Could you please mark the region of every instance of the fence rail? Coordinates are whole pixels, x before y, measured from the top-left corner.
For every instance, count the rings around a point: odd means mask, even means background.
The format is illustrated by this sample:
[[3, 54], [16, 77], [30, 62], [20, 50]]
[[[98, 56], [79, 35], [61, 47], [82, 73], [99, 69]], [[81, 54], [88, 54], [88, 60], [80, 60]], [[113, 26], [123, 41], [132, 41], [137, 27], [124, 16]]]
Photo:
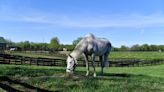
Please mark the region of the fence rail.
[[[49, 66], [66, 66], [66, 60], [64, 59], [47, 58], [43, 58], [39, 57], [38, 58], [28, 57], [16, 55], [2, 54], [0, 54], [0, 64], [21, 64], [19, 65], [23, 64], [34, 65]], [[117, 59], [110, 59], [109, 62], [109, 67], [113, 66], [114, 67], [125, 67], [134, 66], [132, 67], [138, 66], [153, 65], [162, 64], [164, 63], [164, 59], [160, 59], [144, 60], [140, 59], [128, 58], [121, 58]], [[85, 61], [83, 60], [79, 60], [78, 62], [78, 66], [85, 66]], [[95, 64], [97, 66], [101, 66], [101, 62], [100, 61], [96, 61]], [[91, 65], [91, 62], [88, 63]]]

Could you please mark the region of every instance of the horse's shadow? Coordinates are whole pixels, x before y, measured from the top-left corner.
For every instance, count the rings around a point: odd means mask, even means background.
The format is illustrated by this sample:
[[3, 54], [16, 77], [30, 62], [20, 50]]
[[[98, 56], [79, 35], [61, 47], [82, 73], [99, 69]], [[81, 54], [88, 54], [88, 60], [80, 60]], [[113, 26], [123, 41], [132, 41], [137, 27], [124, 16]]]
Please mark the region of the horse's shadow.
[[113, 77], [131, 77], [135, 75], [123, 73], [105, 73], [103, 74], [98, 74], [98, 76], [105, 76], [108, 77], [106, 76]]
[[1, 82], [8, 82], [10, 84], [14, 84], [18, 85], [23, 86], [26, 88], [33, 90], [36, 90], [38, 92], [52, 92], [44, 89], [43, 89], [32, 86], [26, 83], [21, 82], [16, 80], [13, 80], [6, 76], [0, 76], [0, 88], [1, 88], [6, 91], [9, 92], [21, 92], [21, 91], [12, 87], [11, 86]]
[[[99, 77], [129, 77], [140, 76], [144, 76], [142, 75], [137, 75], [125, 73], [103, 73], [103, 74], [100, 72], [98, 72], [97, 75]], [[74, 74], [81, 75], [85, 75], [85, 72], [83, 71], [79, 71]], [[93, 75], [92, 71], [89, 76], [92, 76]]]

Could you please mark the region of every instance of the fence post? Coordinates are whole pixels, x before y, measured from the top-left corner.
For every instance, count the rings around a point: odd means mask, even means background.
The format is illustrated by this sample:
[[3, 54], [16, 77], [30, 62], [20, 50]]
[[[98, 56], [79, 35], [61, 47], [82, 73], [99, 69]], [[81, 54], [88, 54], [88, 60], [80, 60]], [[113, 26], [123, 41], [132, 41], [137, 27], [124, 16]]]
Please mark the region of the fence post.
[[30, 58], [29, 57], [30, 65], [32, 64], [32, 59]]
[[39, 58], [35, 58], [37, 66], [39, 65]]
[[23, 63], [23, 61], [22, 56], [19, 58], [21, 62], [21, 66]]

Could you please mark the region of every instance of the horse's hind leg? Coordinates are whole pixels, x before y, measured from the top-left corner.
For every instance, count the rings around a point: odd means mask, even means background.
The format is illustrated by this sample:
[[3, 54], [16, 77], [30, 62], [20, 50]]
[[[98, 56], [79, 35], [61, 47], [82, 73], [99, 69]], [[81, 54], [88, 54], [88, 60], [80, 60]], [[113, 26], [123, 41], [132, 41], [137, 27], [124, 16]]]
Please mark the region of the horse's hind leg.
[[101, 66], [101, 74], [103, 74], [103, 70], [105, 65], [104, 58], [104, 56], [100, 56]]
[[108, 55], [110, 54], [105, 54], [104, 57], [104, 63], [105, 67], [108, 67], [109, 66]]
[[109, 53], [105, 54], [102, 56], [100, 56], [101, 62], [101, 73], [103, 76], [104, 71], [104, 67], [107, 66], [109, 66], [108, 58], [108, 54]]

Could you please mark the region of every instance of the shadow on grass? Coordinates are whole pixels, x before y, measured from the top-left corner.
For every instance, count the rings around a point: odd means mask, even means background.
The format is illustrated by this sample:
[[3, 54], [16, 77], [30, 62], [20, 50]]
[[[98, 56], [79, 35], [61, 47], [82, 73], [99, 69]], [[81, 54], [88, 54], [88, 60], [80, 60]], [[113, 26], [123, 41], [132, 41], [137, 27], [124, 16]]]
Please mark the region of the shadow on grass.
[[0, 88], [1, 88], [8, 92], [22, 92], [16, 89], [14, 89], [14, 88], [2, 83], [0, 83]]
[[105, 74], [100, 74], [100, 76], [104, 76], [115, 77], [131, 77], [135, 75], [123, 73], [103, 73]]
[[35, 69], [31, 68], [30, 70], [30, 67], [23, 67], [17, 66], [15, 67], [9, 67], [6, 69], [4, 70], [6, 71], [2, 71], [2, 75], [5, 76], [13, 76], [18, 75], [22, 77], [26, 77], [24, 76], [28, 77], [32, 77], [45, 76], [43, 75], [50, 76], [54, 74], [54, 73], [58, 74], [59, 73], [65, 73], [65, 69], [54, 69], [56, 68], [48, 69], [40, 69], [42, 68], [38, 69]]
[[[130, 92], [134, 90], [134, 89], [138, 91], [139, 91], [139, 89], [143, 89], [147, 91], [153, 92], [154, 92], [157, 90], [160, 92], [160, 89], [156, 87], [153, 88], [153, 90], [154, 91], [149, 91], [152, 90], [152, 89], [146, 89], [152, 85], [156, 85], [154, 84], [163, 85], [164, 80], [163, 82], [160, 81], [164, 79], [162, 78], [158, 78], [150, 76], [145, 75], [141, 75], [124, 73], [105, 73], [102, 75], [99, 73], [97, 73], [97, 77], [95, 78], [94, 79], [92, 72], [87, 78], [85, 75], [86, 72], [81, 70], [75, 71], [75, 73], [73, 77], [72, 78], [68, 77], [69, 78], [61, 76], [65, 73], [65, 69], [64, 68], [58, 69], [54, 68], [50, 69], [33, 69], [22, 67], [11, 67], [13, 68], [8, 68], [8, 73], [4, 73], [4, 76], [0, 76], [0, 87], [5, 90], [11, 92], [21, 92], [17, 87], [17, 89], [12, 86], [13, 85], [8, 85], [3, 82], [4, 81], [10, 84], [19, 85], [25, 87], [25, 91], [27, 89], [34, 90], [38, 92], [50, 92], [49, 90], [58, 91], [64, 91], [68, 92], [72, 90], [73, 88], [76, 92], [76, 90], [81, 90], [81, 92], [84, 88], [87, 92], [93, 92], [94, 90], [98, 90], [103, 88], [101, 83], [106, 84], [113, 88], [121, 90], [120, 86], [124, 88], [130, 88], [128, 89]], [[22, 75], [20, 76], [22, 77], [26, 76], [30, 79], [29, 81], [34, 83], [35, 85], [35, 82], [39, 82], [39, 84], [46, 83], [48, 83], [43, 89], [29, 85], [29, 84], [14, 80], [10, 78], [16, 74]], [[140, 84], [144, 85], [144, 87], [140, 86]], [[111, 89], [105, 88], [109, 91]], [[6, 77], [6, 76], [10, 76], [11, 77]], [[48, 89], [48, 90], [45, 90], [45, 88]], [[20, 77], [16, 78], [19, 79], [19, 78]], [[137, 88], [138, 86], [138, 89], [135, 89]], [[111, 91], [113, 91], [112, 88]], [[52, 89], [51, 87], [52, 85]]]
[[[44, 89], [43, 89], [32, 86], [26, 83], [21, 82], [16, 80], [13, 80], [8, 77], [4, 76], [0, 76], [0, 81], [4, 81], [9, 83], [10, 84], [14, 84], [24, 86], [24, 87], [32, 90], [36, 90], [38, 92], [52, 92]], [[9, 92], [22, 92], [8, 85], [1, 83], [0, 82], [0, 87], [5, 90]]]

